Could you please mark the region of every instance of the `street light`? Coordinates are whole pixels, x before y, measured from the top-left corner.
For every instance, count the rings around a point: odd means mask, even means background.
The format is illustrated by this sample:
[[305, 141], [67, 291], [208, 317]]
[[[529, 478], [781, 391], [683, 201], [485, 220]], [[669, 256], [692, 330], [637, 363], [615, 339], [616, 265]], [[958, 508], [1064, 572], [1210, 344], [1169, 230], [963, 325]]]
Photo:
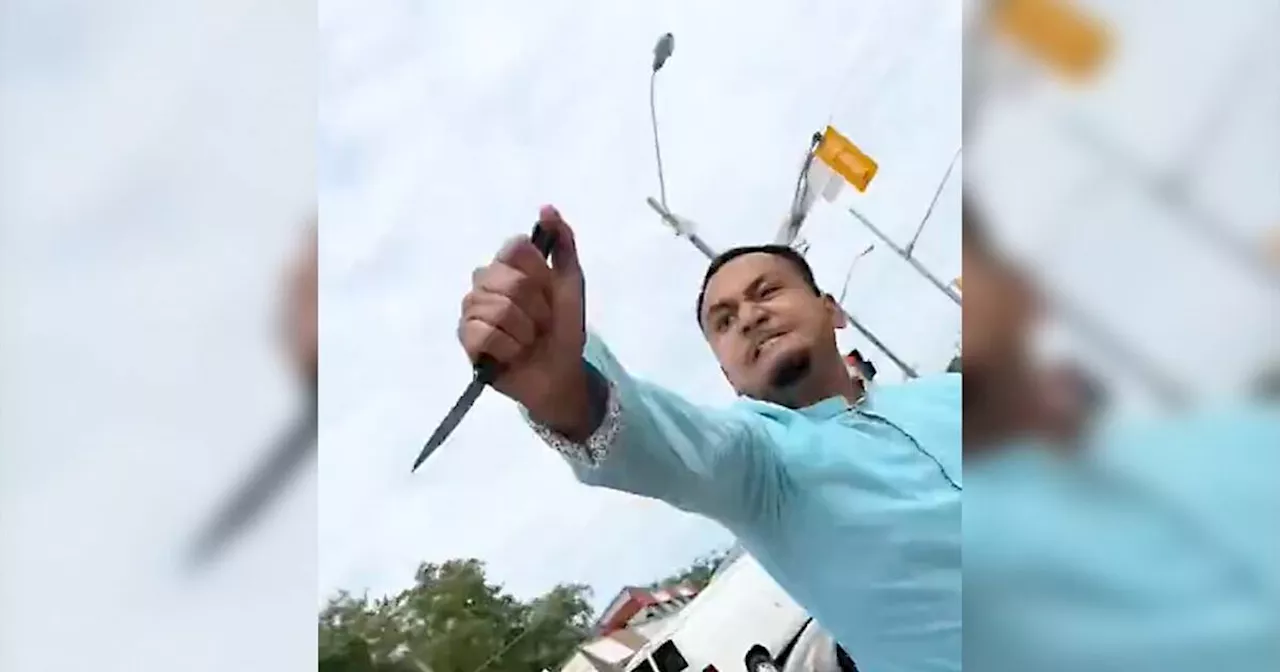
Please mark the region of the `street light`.
[[651, 112], [651, 118], [658, 175], [661, 204], [665, 210], [667, 206], [665, 184], [659, 139], [655, 100], [656, 84], [656, 75], [674, 51], [674, 38], [672, 33], [665, 33], [658, 41], [654, 48], [654, 54], [650, 84], [650, 95], [649, 100]]
[[854, 258], [848, 269], [841, 292], [840, 297], [837, 302], [843, 305], [851, 279], [852, 274], [857, 262], [875, 249], [875, 245], [873, 242]]
[[654, 51], [653, 71], [656, 72], [661, 69], [667, 59], [672, 55], [674, 48], [674, 38], [672, 33], [665, 33], [659, 40], [655, 46]]

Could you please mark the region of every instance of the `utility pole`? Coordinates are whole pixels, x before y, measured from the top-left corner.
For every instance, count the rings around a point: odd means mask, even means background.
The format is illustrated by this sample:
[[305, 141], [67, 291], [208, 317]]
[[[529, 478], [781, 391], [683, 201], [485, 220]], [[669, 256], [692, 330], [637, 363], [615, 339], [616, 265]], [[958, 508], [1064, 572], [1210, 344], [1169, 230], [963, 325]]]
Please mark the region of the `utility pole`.
[[942, 281], [930, 272], [914, 255], [914, 249], [962, 152], [960, 147], [954, 155], [927, 208], [911, 240], [905, 248], [899, 246], [873, 224], [869, 219], [851, 206], [848, 211], [853, 215], [891, 250], [906, 262], [957, 305], [962, 305], [961, 297], [950, 284]]
[[[713, 259], [718, 255], [702, 238], [698, 236], [691, 221], [678, 217], [665, 208], [654, 197], [649, 197], [645, 200], [649, 205], [677, 235], [687, 239], [709, 259]], [[915, 378], [919, 377], [916, 369], [897, 356], [894, 352], [845, 309], [841, 307], [849, 324], [863, 336], [876, 348], [886, 355], [908, 378]]]
[[906, 250], [898, 246], [886, 235], [876, 227], [863, 215], [851, 206], [848, 211], [853, 215], [888, 247], [916, 270], [957, 305], [962, 305], [961, 297], [952, 287], [940, 280], [935, 276]]

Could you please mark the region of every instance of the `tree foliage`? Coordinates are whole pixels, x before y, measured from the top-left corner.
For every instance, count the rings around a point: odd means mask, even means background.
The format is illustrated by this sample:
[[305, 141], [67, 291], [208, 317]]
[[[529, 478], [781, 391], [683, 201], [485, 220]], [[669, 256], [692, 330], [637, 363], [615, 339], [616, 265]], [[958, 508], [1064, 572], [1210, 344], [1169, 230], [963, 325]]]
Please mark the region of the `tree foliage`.
[[321, 669], [336, 672], [478, 672], [526, 672], [557, 668], [587, 635], [592, 621], [589, 587], [578, 585], [560, 585], [534, 600], [522, 601], [486, 580], [484, 563], [470, 558], [437, 564], [423, 563], [416, 572], [414, 585], [391, 597], [374, 600], [342, 593], [331, 599], [319, 616], [319, 641]]
[[373, 659], [368, 642], [358, 637], [351, 636], [343, 638], [322, 651], [319, 663], [319, 672], [421, 672], [421, 668], [406, 661], [395, 661], [377, 662]]
[[[468, 558], [438, 564], [424, 563], [418, 567], [412, 586], [391, 596], [375, 600], [342, 592], [333, 597], [319, 615], [320, 672], [536, 672], [557, 669], [590, 634], [593, 619], [588, 586], [563, 584], [532, 600], [522, 601], [487, 579], [483, 562]], [[730, 552], [726, 550], [703, 555], [680, 571], [649, 586], [654, 589], [688, 583], [701, 590]]]

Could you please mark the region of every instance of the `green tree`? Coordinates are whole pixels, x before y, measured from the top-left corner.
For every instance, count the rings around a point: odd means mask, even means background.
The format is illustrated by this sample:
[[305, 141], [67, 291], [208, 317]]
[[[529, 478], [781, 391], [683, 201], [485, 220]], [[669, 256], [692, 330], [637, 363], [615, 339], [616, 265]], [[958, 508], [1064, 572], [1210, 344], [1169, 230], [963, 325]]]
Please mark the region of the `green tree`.
[[319, 662], [319, 672], [422, 672], [422, 669], [405, 661], [387, 662], [374, 662], [367, 642], [359, 638], [351, 637], [331, 647], [321, 656]]
[[[487, 580], [483, 562], [470, 559], [420, 565], [412, 586], [391, 597], [373, 601], [341, 592], [332, 599], [319, 616], [319, 643], [321, 660], [349, 662], [360, 659], [359, 647], [365, 647], [373, 672], [391, 671], [378, 665], [399, 664], [395, 671], [428, 669], [432, 672], [525, 672], [557, 668], [588, 634], [592, 618], [588, 587], [580, 585], [562, 585], [531, 601], [523, 602]], [[357, 667], [334, 667], [335, 672], [364, 669]]]
[[705, 587], [716, 570], [730, 554], [730, 549], [722, 549], [696, 558], [690, 565], [668, 577], [650, 584], [647, 588], [658, 589], [684, 584], [689, 584], [700, 590]]

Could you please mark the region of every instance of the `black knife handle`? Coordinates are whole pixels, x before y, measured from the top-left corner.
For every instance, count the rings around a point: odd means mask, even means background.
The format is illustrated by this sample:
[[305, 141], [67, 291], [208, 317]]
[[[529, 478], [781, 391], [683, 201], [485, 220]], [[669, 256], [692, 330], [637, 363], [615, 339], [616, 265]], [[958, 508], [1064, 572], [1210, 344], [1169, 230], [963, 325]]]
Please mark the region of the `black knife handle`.
[[[500, 369], [498, 362], [488, 355], [481, 355], [474, 367], [474, 379], [486, 385], [492, 384], [498, 376]], [[555, 232], [545, 227], [539, 222], [534, 227], [530, 237], [532, 243], [544, 257], [549, 259], [555, 244]]]
[[545, 227], [540, 221], [534, 227], [530, 237], [533, 244], [545, 258], [549, 259], [556, 241], [555, 232]]

